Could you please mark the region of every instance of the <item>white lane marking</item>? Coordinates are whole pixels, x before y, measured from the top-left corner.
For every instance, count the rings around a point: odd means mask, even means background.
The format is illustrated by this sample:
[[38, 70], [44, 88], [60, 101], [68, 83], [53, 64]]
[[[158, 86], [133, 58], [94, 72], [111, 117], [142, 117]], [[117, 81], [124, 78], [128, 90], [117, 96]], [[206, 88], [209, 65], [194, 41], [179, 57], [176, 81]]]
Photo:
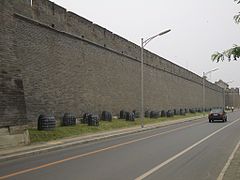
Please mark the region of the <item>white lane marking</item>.
[[13, 172], [13, 173], [2, 176], [0, 176], [0, 180], [16, 176], [23, 174], [41, 169], [58, 164], [59, 164], [72, 160], [79, 159], [79, 158], [88, 156], [102, 152], [120, 147], [144, 140], [155, 137], [161, 135], [173, 132], [179, 130], [198, 125], [202, 124], [202, 122], [198, 122], [200, 123], [195, 123], [190, 125], [184, 126], [179, 127], [171, 130], [166, 131], [156, 134], [138, 139], [133, 140], [129, 141], [119, 144], [114, 145], [101, 149], [100, 149], [90, 152], [73, 156], [63, 159], [56, 161], [55, 161], [38, 166], [19, 171]]
[[197, 142], [191, 146], [189, 147], [177, 154], [160, 164], [148, 171], [142, 175], [134, 179], [137, 180], [141, 180], [152, 174], [164, 166], [176, 159], [182, 155], [189, 151], [195, 147], [208, 139], [214, 135], [228, 127], [237, 122], [240, 121], [240, 118], [227, 125], [221, 128], [204, 138]]
[[224, 175], [225, 175], [226, 171], [228, 168], [231, 162], [234, 157], [234, 156], [240, 145], [240, 139], [239, 141], [232, 153], [229, 158], [227, 162], [219, 175], [217, 179], [218, 180], [222, 180]]

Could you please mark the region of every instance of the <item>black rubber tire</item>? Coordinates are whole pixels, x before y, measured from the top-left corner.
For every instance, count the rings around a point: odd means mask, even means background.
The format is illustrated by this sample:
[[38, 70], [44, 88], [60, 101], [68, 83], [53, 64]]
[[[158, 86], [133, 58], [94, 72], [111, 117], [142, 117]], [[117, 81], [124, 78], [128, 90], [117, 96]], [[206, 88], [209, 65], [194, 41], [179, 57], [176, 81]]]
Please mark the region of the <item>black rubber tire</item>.
[[126, 112], [123, 110], [121, 110], [120, 113], [120, 118], [118, 119], [126, 119]]
[[163, 109], [161, 112], [161, 117], [166, 117], [166, 113]]
[[40, 115], [38, 119], [38, 130], [53, 130], [56, 126], [56, 121], [54, 116]]
[[65, 113], [63, 117], [63, 126], [69, 126], [76, 125], [76, 118], [73, 114], [69, 113]]
[[104, 111], [102, 113], [101, 120], [106, 121], [112, 121], [112, 114], [110, 112]]

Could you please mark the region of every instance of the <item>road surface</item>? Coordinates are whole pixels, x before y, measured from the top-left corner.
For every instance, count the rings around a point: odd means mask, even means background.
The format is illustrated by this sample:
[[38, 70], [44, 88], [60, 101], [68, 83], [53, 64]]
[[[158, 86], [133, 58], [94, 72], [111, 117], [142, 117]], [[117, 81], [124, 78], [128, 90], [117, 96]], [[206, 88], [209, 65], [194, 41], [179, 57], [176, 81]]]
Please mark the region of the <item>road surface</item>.
[[228, 113], [228, 122], [224, 123], [220, 122], [208, 123], [207, 118], [202, 118], [201, 120], [181, 123], [168, 126], [148, 131], [113, 138], [77, 146], [43, 154], [5, 162], [0, 164], [0, 179], [33, 180], [50, 180], [54, 179], [59, 180], [77, 180], [81, 179], [86, 180], [121, 180], [134, 179], [193, 180], [212, 180], [217, 178], [225, 165], [229, 157], [240, 139], [240, 111], [236, 112]]

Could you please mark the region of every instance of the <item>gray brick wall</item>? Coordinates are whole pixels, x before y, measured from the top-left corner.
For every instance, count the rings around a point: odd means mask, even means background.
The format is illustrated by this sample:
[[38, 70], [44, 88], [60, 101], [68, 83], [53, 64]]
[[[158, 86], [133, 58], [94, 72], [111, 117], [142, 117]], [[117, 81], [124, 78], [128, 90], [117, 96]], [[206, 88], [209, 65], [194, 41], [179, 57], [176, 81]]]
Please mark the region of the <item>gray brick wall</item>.
[[[29, 122], [36, 123], [37, 117], [41, 114], [54, 114], [59, 120], [65, 112], [72, 112], [79, 116], [88, 111], [99, 113], [104, 110], [110, 111], [116, 114], [122, 109], [130, 111], [135, 109], [140, 110], [140, 47], [113, 33], [97, 25], [46, 0], [33, 0], [32, 8], [27, 1], [21, 1], [13, 0], [11, 7], [21, 7], [22, 12], [17, 9], [12, 8], [8, 16], [3, 15], [11, 25], [7, 30], [5, 25], [1, 30], [1, 35], [8, 36], [13, 40], [1, 39], [2, 44], [6, 42], [6, 44], [0, 46], [5, 55], [0, 78], [2, 78], [1, 83], [4, 82], [3, 89], [7, 89], [10, 82], [6, 83], [7, 79], [4, 71], [7, 71], [12, 83], [11, 88], [15, 89], [18, 93], [12, 94], [7, 98], [6, 94], [1, 94], [1, 98], [6, 98], [1, 103], [1, 108], [10, 109], [6, 114], [10, 117], [17, 107], [19, 116], [15, 115], [12, 119], [5, 118], [5, 122], [1, 119], [0, 124], [8, 124], [15, 123], [15, 119], [19, 119], [20, 114], [24, 120], [26, 115]], [[165, 110], [177, 108], [202, 108], [202, 78], [195, 74], [169, 61], [150, 52], [145, 51], [144, 56], [145, 61], [144, 70], [144, 89], [145, 109], [160, 110]], [[223, 93], [221, 88], [206, 81], [206, 107], [221, 106], [223, 103]], [[12, 106], [8, 106], [12, 102], [17, 102]], [[2, 3], [2, 8], [6, 5]], [[6, 90], [1, 90], [2, 93]]]
[[22, 1], [19, 0], [20, 6], [16, 5], [14, 1], [0, 0], [0, 20], [1, 24], [0, 29], [0, 127], [12, 125], [19, 125], [27, 123], [26, 112], [23, 87], [21, 70], [16, 56], [14, 50], [16, 39], [14, 38], [15, 30], [15, 21], [13, 17], [13, 12], [16, 12], [23, 7], [25, 7], [21, 10], [22, 14], [26, 14], [25, 10], [28, 10], [27, 2], [22, 0]]

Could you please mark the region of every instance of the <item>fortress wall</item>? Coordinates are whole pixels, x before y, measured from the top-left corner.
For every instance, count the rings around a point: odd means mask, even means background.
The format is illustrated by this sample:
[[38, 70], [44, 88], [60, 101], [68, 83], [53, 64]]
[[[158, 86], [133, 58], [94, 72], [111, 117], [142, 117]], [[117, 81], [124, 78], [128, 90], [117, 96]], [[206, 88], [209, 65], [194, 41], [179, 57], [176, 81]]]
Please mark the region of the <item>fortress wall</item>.
[[[20, 88], [16, 88], [16, 85], [11, 85], [11, 88], [16, 89], [19, 94], [12, 94], [3, 102], [19, 102], [13, 98], [18, 98], [20, 103], [15, 103], [12, 107], [1, 103], [1, 107], [8, 107], [13, 112], [15, 108], [19, 108], [21, 118], [16, 118], [21, 120], [26, 119], [31, 122], [35, 123], [39, 114], [54, 114], [59, 120], [65, 112], [72, 112], [80, 116], [85, 112], [89, 111], [99, 113], [104, 110], [110, 111], [117, 115], [121, 109], [132, 111], [133, 109], [140, 110], [140, 47], [133, 43], [92, 22], [73, 13], [47, 0], [32, 0], [32, 7], [29, 1], [21, 1], [13, 0], [11, 6], [8, 16], [0, 15], [6, 18], [7, 25], [0, 29], [4, 37], [9, 34], [9, 39], [1, 39], [1, 43], [8, 42], [5, 46], [0, 46], [4, 52], [5, 56], [3, 69], [7, 70], [11, 78], [19, 79], [22, 83], [17, 83]], [[144, 94], [145, 110], [165, 110], [177, 108], [202, 108], [202, 78], [199, 76], [157, 55], [145, 50], [144, 55]], [[223, 92], [221, 88], [209, 82], [206, 82], [206, 107], [219, 107], [224, 103], [222, 98]], [[1, 120], [0, 124], [4, 124], [15, 123], [16, 116], [12, 119], [6, 118], [6, 121]], [[5, 81], [7, 80], [2, 70], [0, 76]], [[7, 27], [11, 31], [7, 32], [4, 31]], [[21, 11], [12, 7], [20, 7]], [[4, 83], [4, 89], [9, 87]], [[6, 4], [2, 4], [1, 8], [6, 6]]]
[[[54, 23], [54, 29], [66, 32], [75, 36], [81, 37], [110, 49], [112, 49], [123, 54], [130, 56], [140, 61], [140, 47], [137, 45], [127, 40], [96, 24], [90, 21], [71, 12], [67, 11], [63, 8], [47, 0], [33, 0], [33, 12], [34, 20], [39, 21], [45, 24], [50, 26]], [[202, 84], [202, 78], [195, 74], [173, 63], [146, 50], [145, 49], [144, 57], [145, 63], [156, 67], [163, 70], [179, 75], [197, 82]], [[207, 83], [206, 86], [219, 90], [218, 86]], [[35, 14], [39, 14], [39, 11], [41, 11], [40, 16]]]
[[[140, 110], [140, 61], [134, 58], [79, 37], [68, 33], [64, 33], [53, 28], [18, 15], [16, 15], [17, 21], [17, 31], [22, 32], [17, 34], [17, 56], [22, 64], [22, 69], [28, 120], [36, 121], [38, 115], [42, 113], [52, 113], [58, 118], [62, 117], [63, 113], [70, 112], [81, 115], [85, 112], [89, 112], [100, 113], [104, 110], [110, 111], [116, 114], [122, 109], [130, 111], [134, 109]], [[184, 72], [190, 73], [191, 72], [182, 70], [172, 63], [167, 62], [168, 68], [172, 68], [172, 71], [165, 71], [152, 65], [146, 64], [144, 68], [144, 88], [145, 110], [149, 109], [154, 110], [165, 110], [177, 108], [202, 108], [202, 84], [192, 79], [186, 79]], [[219, 102], [214, 99], [222, 93], [209, 88], [206, 93], [212, 101], [212, 105], [217, 106]]]
[[53, 113], [60, 117], [66, 112], [73, 112], [80, 115], [84, 112], [91, 111], [99, 113], [104, 109], [109, 111], [116, 112], [123, 108], [130, 109], [139, 105], [138, 101], [140, 81], [139, 77], [140, 73], [140, 64], [112, 51], [108, 50], [101, 46], [90, 43], [68, 34], [59, 32], [49, 27], [37, 24], [17, 16], [17, 30], [22, 33], [18, 33], [17, 54], [22, 63], [22, 70], [24, 78], [25, 97], [28, 111], [28, 119], [36, 120], [38, 113]]
[[25, 0], [18, 0], [18, 2], [14, 1], [2, 0], [0, 2], [0, 20], [1, 24], [0, 29], [0, 128], [11, 125], [19, 125], [27, 123], [26, 114], [26, 110], [24, 96], [24, 92], [22, 80], [22, 75], [17, 58], [14, 51], [16, 39], [15, 38], [15, 19], [13, 16], [13, 12], [20, 12], [25, 15], [31, 16], [30, 9], [31, 9], [29, 1]]

